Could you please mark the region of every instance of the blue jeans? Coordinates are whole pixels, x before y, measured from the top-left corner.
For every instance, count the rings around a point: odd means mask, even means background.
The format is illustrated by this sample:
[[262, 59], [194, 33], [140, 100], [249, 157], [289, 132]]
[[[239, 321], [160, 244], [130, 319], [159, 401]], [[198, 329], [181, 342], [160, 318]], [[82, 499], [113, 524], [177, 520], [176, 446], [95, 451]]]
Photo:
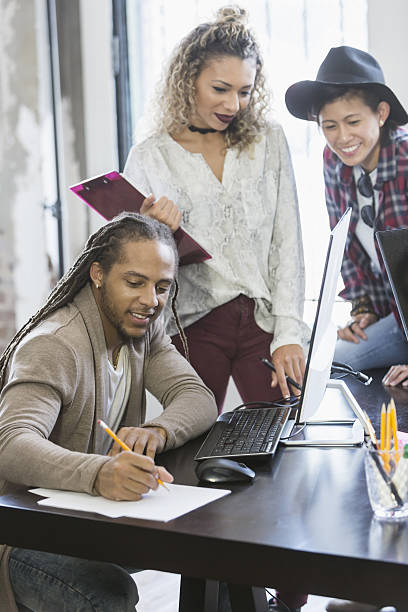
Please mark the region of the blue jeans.
[[398, 364], [408, 364], [408, 343], [403, 332], [398, 325], [393, 313], [379, 320], [364, 330], [367, 336], [367, 340], [360, 339], [358, 344], [339, 339], [336, 344], [334, 359], [336, 361], [345, 363], [360, 371], [366, 369], [386, 367]]
[[[138, 596], [137, 588], [130, 574], [141, 570], [130, 568], [126, 569], [120, 566], [108, 563], [87, 560], [61, 555], [17, 548], [13, 548], [9, 558], [9, 571], [10, 579], [19, 612], [135, 612]], [[220, 583], [218, 612], [232, 612], [226, 583]]]
[[49, 612], [111, 612], [135, 612], [135, 607], [138, 601], [138, 590], [128, 570], [114, 564], [92, 561], [50, 553], [14, 548], [11, 552], [9, 560], [9, 571], [11, 583], [18, 606], [20, 611]]

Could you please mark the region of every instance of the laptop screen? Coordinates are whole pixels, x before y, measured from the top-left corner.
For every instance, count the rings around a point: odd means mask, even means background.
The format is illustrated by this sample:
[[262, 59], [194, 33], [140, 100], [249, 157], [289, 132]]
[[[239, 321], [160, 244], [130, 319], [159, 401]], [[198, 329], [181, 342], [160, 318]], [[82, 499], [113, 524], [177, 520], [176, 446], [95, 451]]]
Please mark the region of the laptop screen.
[[329, 242], [315, 318], [311, 338], [297, 417], [298, 423], [307, 421], [317, 411], [323, 398], [330, 375], [337, 336], [337, 328], [332, 319], [333, 309], [348, 230], [352, 208], [348, 208], [330, 234]]
[[405, 334], [408, 340], [408, 229], [391, 229], [391, 230], [376, 231], [376, 236], [389, 280]]

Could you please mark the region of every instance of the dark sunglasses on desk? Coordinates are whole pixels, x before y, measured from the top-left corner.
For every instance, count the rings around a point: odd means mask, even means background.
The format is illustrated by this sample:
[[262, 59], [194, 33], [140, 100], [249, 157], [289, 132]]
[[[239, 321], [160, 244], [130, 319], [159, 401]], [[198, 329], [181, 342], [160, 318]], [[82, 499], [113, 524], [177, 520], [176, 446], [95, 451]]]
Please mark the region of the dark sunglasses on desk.
[[374, 204], [374, 191], [372, 183], [369, 174], [363, 173], [360, 177], [357, 182], [357, 189], [361, 195], [367, 198], [372, 198], [372, 204], [363, 206], [360, 212], [363, 222], [371, 228], [373, 228], [374, 224], [375, 213]]

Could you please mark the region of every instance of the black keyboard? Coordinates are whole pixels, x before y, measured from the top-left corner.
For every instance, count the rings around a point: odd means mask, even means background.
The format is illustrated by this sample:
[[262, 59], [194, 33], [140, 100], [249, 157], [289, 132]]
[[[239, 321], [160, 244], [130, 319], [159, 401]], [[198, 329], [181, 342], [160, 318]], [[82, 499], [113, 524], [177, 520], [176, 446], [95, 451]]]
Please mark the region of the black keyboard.
[[288, 419], [290, 412], [290, 407], [281, 407], [277, 408], [258, 408], [252, 409], [248, 408], [225, 413], [219, 416], [194, 459], [200, 460], [212, 457], [242, 458], [246, 456], [263, 455], [273, 455], [280, 440], [282, 430]]

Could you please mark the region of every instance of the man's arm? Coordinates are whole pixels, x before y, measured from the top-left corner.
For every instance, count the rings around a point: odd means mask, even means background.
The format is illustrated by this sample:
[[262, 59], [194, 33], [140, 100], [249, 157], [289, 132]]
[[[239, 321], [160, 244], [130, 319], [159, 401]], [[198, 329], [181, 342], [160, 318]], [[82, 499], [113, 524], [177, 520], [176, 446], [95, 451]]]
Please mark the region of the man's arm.
[[154, 426], [163, 428], [167, 435], [165, 450], [180, 446], [190, 439], [197, 437], [207, 430], [214, 422], [217, 417], [217, 410], [213, 394], [204, 384], [195, 371], [173, 345], [170, 338], [163, 331], [161, 319], [154, 323], [151, 335], [150, 348], [145, 363], [145, 386], [160, 402], [163, 406], [164, 410], [160, 416], [145, 424], [145, 427]]
[[19, 345], [13, 357], [8, 378], [0, 396], [0, 478], [25, 485], [58, 488], [91, 493], [98, 470], [110, 458], [100, 455], [87, 453], [87, 448], [92, 437], [91, 425], [86, 432], [84, 415], [73, 409], [73, 398], [77, 388], [75, 355], [52, 335], [31, 338]]

